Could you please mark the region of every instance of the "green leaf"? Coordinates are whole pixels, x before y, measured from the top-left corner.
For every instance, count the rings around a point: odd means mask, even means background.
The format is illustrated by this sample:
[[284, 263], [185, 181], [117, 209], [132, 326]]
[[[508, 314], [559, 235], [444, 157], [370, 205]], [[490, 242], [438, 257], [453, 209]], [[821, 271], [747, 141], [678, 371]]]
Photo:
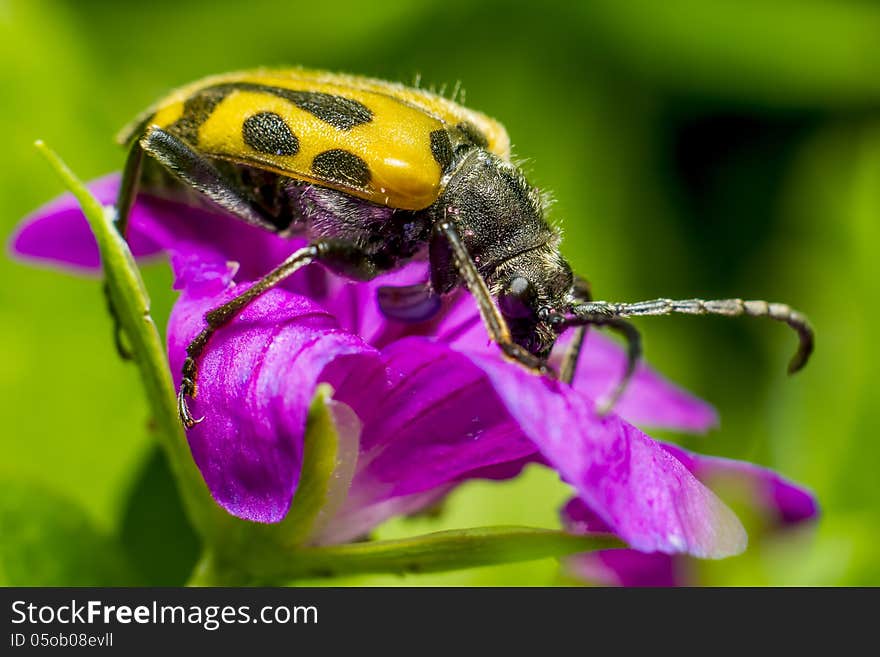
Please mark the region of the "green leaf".
[[0, 582], [7, 586], [89, 586], [130, 585], [139, 583], [128, 563], [121, 547], [116, 541], [98, 531], [82, 509], [68, 500], [38, 486], [20, 483], [2, 482], [0, 488]]
[[37, 147], [79, 202], [98, 244], [105, 277], [116, 312], [139, 370], [161, 443], [166, 452], [191, 521], [201, 535], [219, 540], [219, 535], [228, 524], [228, 515], [214, 503], [192, 458], [177, 414], [175, 394], [161, 339], [150, 314], [150, 303], [139, 272], [127, 244], [114, 225], [112, 208], [104, 208], [60, 158], [39, 140]]
[[248, 563], [248, 569], [258, 580], [276, 583], [303, 578], [327, 577], [369, 573], [419, 573], [444, 571], [562, 556], [582, 552], [623, 546], [616, 538], [574, 535], [562, 531], [514, 527], [488, 527], [482, 528], [439, 532], [413, 538], [301, 549], [290, 553], [284, 562], [263, 559], [256, 555]]
[[173, 476], [164, 453], [156, 445], [148, 453], [129, 490], [124, 506], [119, 538], [132, 566], [138, 573], [144, 584], [150, 586], [179, 586], [185, 583], [199, 557], [200, 542], [187, 518], [176, 488]]

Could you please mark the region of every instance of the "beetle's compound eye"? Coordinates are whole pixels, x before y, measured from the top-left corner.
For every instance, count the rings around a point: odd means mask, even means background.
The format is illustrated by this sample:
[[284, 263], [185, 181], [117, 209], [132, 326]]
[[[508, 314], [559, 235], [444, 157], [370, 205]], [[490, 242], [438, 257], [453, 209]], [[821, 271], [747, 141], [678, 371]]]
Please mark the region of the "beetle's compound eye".
[[508, 317], [515, 318], [525, 318], [533, 315], [534, 311], [532, 305], [533, 300], [535, 296], [535, 290], [532, 284], [525, 278], [521, 276], [516, 276], [509, 281], [506, 287], [499, 296], [498, 303], [503, 314]]

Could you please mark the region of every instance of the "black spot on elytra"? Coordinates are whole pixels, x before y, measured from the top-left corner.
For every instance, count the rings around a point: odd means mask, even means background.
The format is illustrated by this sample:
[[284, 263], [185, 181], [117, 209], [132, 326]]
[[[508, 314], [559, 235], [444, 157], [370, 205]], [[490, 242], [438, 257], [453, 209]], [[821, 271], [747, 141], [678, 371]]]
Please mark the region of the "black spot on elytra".
[[272, 112], [261, 112], [246, 119], [242, 126], [242, 134], [244, 142], [256, 151], [272, 155], [295, 155], [299, 150], [299, 141], [281, 116]]
[[430, 133], [430, 145], [433, 158], [440, 164], [442, 172], [446, 170], [452, 162], [453, 156], [452, 144], [449, 135], [445, 129], [438, 129]]
[[342, 130], [349, 130], [355, 126], [370, 122], [373, 116], [372, 111], [358, 101], [345, 97], [317, 92], [294, 91], [280, 90], [285, 92], [284, 97], [288, 99], [301, 109], [310, 113], [319, 119]]
[[240, 82], [242, 83], [227, 83], [209, 87], [202, 91], [217, 91], [222, 92], [224, 96], [234, 90], [247, 91], [270, 94], [288, 101], [319, 119], [341, 130], [349, 130], [356, 126], [370, 122], [373, 117], [372, 111], [360, 102], [347, 97], [319, 92], [295, 90], [254, 83]]
[[218, 86], [203, 89], [186, 99], [181, 116], [178, 120], [168, 126], [167, 131], [173, 134], [191, 145], [198, 145], [198, 129], [211, 115], [219, 104], [228, 94], [231, 90]]
[[353, 153], [340, 149], [332, 149], [318, 154], [313, 160], [311, 167], [313, 173], [324, 179], [358, 187], [365, 187], [371, 178], [369, 167], [365, 161]]

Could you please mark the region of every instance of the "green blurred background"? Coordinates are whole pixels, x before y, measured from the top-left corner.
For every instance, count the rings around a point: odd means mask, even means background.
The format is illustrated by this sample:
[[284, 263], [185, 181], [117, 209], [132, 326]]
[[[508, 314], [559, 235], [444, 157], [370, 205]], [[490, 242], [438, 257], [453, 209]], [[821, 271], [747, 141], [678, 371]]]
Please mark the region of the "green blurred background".
[[[120, 168], [124, 157], [111, 138], [123, 124], [168, 89], [207, 74], [256, 66], [300, 65], [361, 74], [451, 89], [460, 80], [469, 105], [503, 121], [533, 183], [554, 193], [553, 216], [565, 225], [565, 253], [603, 299], [630, 300], [660, 296], [743, 296], [786, 301], [810, 314], [818, 334], [817, 354], [805, 372], [789, 380], [783, 370], [796, 341], [789, 331], [768, 321], [676, 318], [641, 320], [648, 358], [659, 369], [718, 407], [722, 428], [683, 442], [692, 449], [766, 464], [814, 489], [824, 510], [815, 528], [763, 539], [755, 537], [745, 556], [699, 566], [700, 581], [713, 584], [880, 585], [880, 485], [876, 375], [880, 228], [880, 4], [851, 1], [698, 0], [657, 3], [603, 1], [572, 3], [345, 1], [325, 3], [155, 0], [148, 2], [0, 0], [0, 75], [4, 162], [0, 175], [0, 233], [8, 236], [23, 215], [61, 192], [60, 184], [31, 145], [39, 137], [59, 151], [86, 179]], [[146, 409], [134, 368], [121, 363], [114, 351], [98, 281], [30, 268], [3, 257], [0, 262], [0, 410], [2, 414], [0, 580], [6, 583], [183, 583], [197, 550], [150, 436]], [[567, 492], [553, 474], [534, 469], [512, 483], [465, 485], [439, 517], [394, 521], [377, 533], [381, 537], [485, 524], [558, 525], [556, 510]], [[556, 561], [544, 561], [429, 576], [356, 578], [358, 584], [549, 584], [561, 582]], [[163, 326], [174, 298], [166, 265], [154, 264], [144, 270], [158, 322]]]

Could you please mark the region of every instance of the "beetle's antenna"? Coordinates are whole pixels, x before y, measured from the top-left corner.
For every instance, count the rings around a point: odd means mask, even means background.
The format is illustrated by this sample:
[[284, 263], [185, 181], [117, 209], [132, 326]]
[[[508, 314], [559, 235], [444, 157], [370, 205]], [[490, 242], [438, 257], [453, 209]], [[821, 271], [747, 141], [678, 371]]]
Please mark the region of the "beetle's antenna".
[[566, 325], [598, 324], [603, 316], [607, 320], [630, 317], [667, 315], [676, 313], [697, 315], [710, 314], [728, 316], [740, 316], [767, 317], [785, 323], [797, 332], [799, 337], [799, 347], [788, 365], [788, 372], [792, 374], [802, 369], [808, 360], [814, 348], [814, 332], [805, 316], [787, 305], [759, 300], [726, 299], [718, 300], [688, 299], [684, 300], [657, 299], [629, 304], [598, 301], [575, 305], [571, 310], [573, 317], [566, 319]]

